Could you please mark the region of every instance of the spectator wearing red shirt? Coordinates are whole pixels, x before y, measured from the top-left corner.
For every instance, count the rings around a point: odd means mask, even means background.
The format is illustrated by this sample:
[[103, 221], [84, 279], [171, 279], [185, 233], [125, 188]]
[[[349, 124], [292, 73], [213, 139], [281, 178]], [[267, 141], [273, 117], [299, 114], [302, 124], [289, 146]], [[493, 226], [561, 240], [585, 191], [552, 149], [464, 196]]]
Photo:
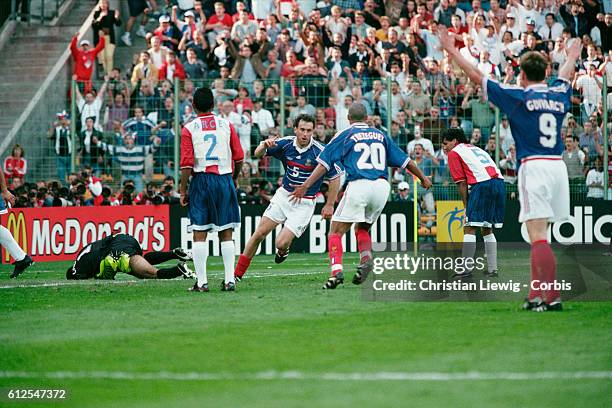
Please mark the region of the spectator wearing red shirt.
[[233, 101], [234, 105], [234, 109], [238, 114], [242, 114], [245, 110], [252, 111], [253, 109], [253, 103], [250, 97], [249, 90], [245, 87], [240, 87], [238, 91], [238, 97]]
[[205, 30], [207, 33], [207, 39], [211, 48], [215, 46], [216, 42], [217, 35], [227, 32], [229, 34], [234, 22], [231, 15], [226, 14], [224, 5], [220, 2], [216, 2], [214, 5], [215, 10], [215, 14], [211, 16], [205, 26]]
[[176, 76], [183, 81], [186, 77], [185, 71], [183, 66], [174, 53], [171, 52], [166, 55], [166, 61], [162, 65], [159, 71], [159, 80], [161, 81], [166, 80], [173, 81]]
[[451, 26], [448, 30], [448, 32], [453, 34], [455, 38], [455, 46], [458, 50], [466, 46], [463, 40], [463, 33], [468, 34], [468, 30], [467, 26], [462, 25], [461, 18], [454, 14], [451, 18]]
[[24, 157], [24, 151], [22, 147], [18, 144], [13, 147], [11, 155], [7, 157], [4, 161], [3, 168], [4, 173], [7, 183], [11, 183], [14, 178], [20, 179], [22, 184], [27, 171], [27, 161]]
[[73, 72], [76, 76], [76, 80], [80, 85], [83, 84], [83, 93], [91, 92], [92, 88], [91, 79], [96, 59], [97, 54], [103, 50], [105, 46], [104, 32], [99, 32], [100, 40], [94, 49], [90, 48], [90, 42], [85, 39], [81, 40], [79, 46], [77, 46], [78, 33], [73, 36], [70, 46], [70, 48], [74, 62]]
[[236, 4], [236, 13], [232, 16], [232, 20], [235, 24], [240, 18], [240, 12], [244, 10], [248, 13], [249, 20], [255, 20], [255, 18], [253, 14], [247, 10], [246, 11], [246, 6], [244, 2], [240, 1], [239, 0]]
[[427, 7], [426, 7], [425, 3], [422, 3], [417, 6], [417, 15], [413, 16], [410, 23], [415, 33], [417, 29], [428, 29], [428, 25], [429, 21], [433, 19], [433, 15], [427, 11]]

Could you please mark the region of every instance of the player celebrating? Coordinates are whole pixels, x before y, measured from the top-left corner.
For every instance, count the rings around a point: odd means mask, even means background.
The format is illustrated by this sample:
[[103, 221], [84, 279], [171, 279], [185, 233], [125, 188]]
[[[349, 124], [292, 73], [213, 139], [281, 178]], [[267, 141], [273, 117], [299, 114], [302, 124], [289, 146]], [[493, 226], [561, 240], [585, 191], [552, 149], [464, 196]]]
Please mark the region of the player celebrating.
[[381, 213], [387, 201], [390, 191], [390, 186], [387, 180], [387, 166], [406, 168], [420, 179], [425, 188], [431, 187], [431, 182], [400, 148], [386, 135], [377, 129], [368, 126], [365, 122], [367, 115], [365, 107], [359, 103], [355, 103], [349, 108], [348, 117], [350, 127], [337, 133], [317, 159], [319, 163], [309, 178], [301, 186], [296, 186], [294, 192], [290, 194], [294, 200], [301, 200], [313, 185], [336, 163], [340, 163], [345, 171], [348, 184], [344, 194], [333, 216], [328, 239], [328, 248], [332, 275], [324, 285], [324, 289], [334, 289], [344, 282], [342, 259], [343, 254], [342, 237], [350, 228], [353, 223], [357, 223], [355, 231], [361, 259], [353, 280], [354, 285], [364, 283], [373, 266], [371, 249], [372, 245], [369, 230]]
[[[25, 269], [32, 265], [34, 262], [30, 256], [24, 252], [15, 240], [10, 231], [4, 226], [0, 225], [0, 245], [4, 247], [13, 259], [15, 259], [13, 271], [9, 278], [15, 278], [25, 271]], [[8, 191], [4, 174], [1, 170], [0, 172], [0, 186], [1, 196], [0, 203], [0, 215], [8, 213], [6, 202], [11, 206], [15, 204], [15, 198], [12, 193]]]
[[556, 278], [556, 258], [547, 240], [548, 223], [567, 218], [569, 214], [569, 186], [567, 169], [561, 157], [564, 147], [560, 134], [562, 121], [570, 108], [572, 91], [570, 81], [573, 76], [575, 64], [581, 53], [580, 40], [575, 40], [567, 49], [567, 59], [559, 70], [558, 78], [550, 88], [545, 84], [545, 72], [549, 61], [538, 52], [527, 52], [520, 60], [520, 81], [524, 88], [502, 86], [497, 82], [488, 78], [463, 57], [454, 46], [454, 39], [443, 26], [439, 31], [440, 43], [449, 55], [463, 70], [471, 80], [482, 85], [484, 95], [509, 117], [512, 134], [516, 143], [516, 155], [520, 163], [518, 183], [521, 209], [518, 221], [526, 223], [531, 245], [531, 289], [523, 309], [539, 311], [562, 310], [559, 292], [554, 289], [543, 291], [535, 290], [534, 281], [553, 283]]
[[[295, 119], [295, 136], [290, 136], [279, 139], [273, 138], [261, 142], [254, 153], [258, 159], [266, 155], [274, 157], [281, 161], [285, 170], [282, 186], [276, 191], [257, 228], [245, 246], [244, 252], [240, 255], [234, 274], [237, 280], [242, 278], [256, 252], [259, 245], [271, 231], [275, 229], [278, 224], [285, 224], [276, 240], [276, 252], [275, 263], [281, 263], [287, 258], [290, 246], [294, 238], [299, 238], [308, 226], [315, 209], [315, 196], [324, 180], [321, 178], [309, 188], [301, 202], [289, 202], [289, 194], [294, 190], [293, 186], [302, 184], [312, 173], [315, 168], [315, 163], [324, 146], [312, 138], [315, 123], [315, 119], [311, 115], [302, 114]], [[322, 210], [322, 214], [325, 219], [331, 217], [340, 186], [340, 175], [334, 166], [327, 173], [330, 183], [326, 203]]]
[[[189, 205], [189, 216], [191, 224], [187, 229], [193, 232], [193, 258], [198, 280], [190, 290], [197, 292], [208, 292], [206, 268], [208, 253], [208, 245], [206, 241], [208, 232], [218, 232], [225, 273], [225, 277], [222, 283], [222, 291], [235, 291], [234, 269], [235, 247], [232, 237], [233, 229], [240, 225], [239, 208], [234, 179], [238, 177], [244, 156], [239, 137], [232, 124], [227, 120], [210, 113], [214, 106], [214, 98], [211, 90], [207, 88], [199, 88], [194, 93], [193, 106], [198, 116], [183, 127], [181, 138], [181, 164], [180, 203], [184, 206]], [[187, 192], [189, 177], [193, 174], [192, 178]]]
[[[495, 236], [492, 231], [493, 227], [502, 228], [505, 211], [505, 185], [500, 171], [487, 152], [470, 144], [461, 128], [451, 128], [442, 132], [442, 146], [448, 157], [448, 163], [451, 176], [457, 185], [464, 205], [466, 217], [462, 254], [463, 258], [473, 258], [476, 250], [476, 231], [479, 226], [485, 245], [485, 251], [487, 256], [488, 270], [485, 274], [490, 277], [498, 276], [497, 265], [497, 245]], [[461, 274], [455, 273], [454, 278], [466, 278], [472, 275], [470, 270]]]
[[113, 279], [119, 271], [143, 279], [171, 279], [181, 276], [188, 278], [196, 277], [183, 261], [173, 267], [158, 269], [153, 266], [170, 260], [176, 259], [185, 261], [192, 259], [183, 249], [179, 248], [166, 252], [149, 252], [143, 256], [143, 252], [137, 240], [128, 234], [118, 234], [95, 241], [84, 247], [79, 253], [73, 265], [66, 272], [66, 278], [70, 280], [99, 279]]

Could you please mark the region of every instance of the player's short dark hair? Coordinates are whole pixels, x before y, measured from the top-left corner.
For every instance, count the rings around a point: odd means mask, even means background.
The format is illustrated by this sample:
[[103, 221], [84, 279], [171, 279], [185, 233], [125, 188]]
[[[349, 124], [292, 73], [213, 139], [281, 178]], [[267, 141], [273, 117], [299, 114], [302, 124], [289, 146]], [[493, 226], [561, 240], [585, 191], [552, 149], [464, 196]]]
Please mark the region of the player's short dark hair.
[[209, 112], [213, 109], [214, 105], [214, 97], [212, 92], [210, 88], [202, 87], [195, 90], [193, 97], [193, 106], [197, 112], [202, 113]]
[[358, 102], [354, 103], [353, 103], [349, 109], [348, 114], [348, 119], [354, 122], [365, 121], [367, 118], [367, 111], [365, 107], [362, 103]]
[[520, 69], [524, 72], [527, 79], [532, 82], [540, 82], [545, 79], [546, 71], [548, 64], [548, 62], [544, 56], [539, 52], [532, 51], [527, 53], [521, 58], [520, 65]]
[[456, 139], [458, 143], [468, 143], [468, 141], [463, 130], [460, 128], [451, 128], [447, 129], [443, 129], [441, 134], [443, 142], [444, 141], [451, 141]]
[[302, 114], [298, 115], [294, 122], [294, 128], [298, 128], [301, 121], [312, 123], [314, 128], [316, 124], [315, 118], [312, 116], [308, 114]]

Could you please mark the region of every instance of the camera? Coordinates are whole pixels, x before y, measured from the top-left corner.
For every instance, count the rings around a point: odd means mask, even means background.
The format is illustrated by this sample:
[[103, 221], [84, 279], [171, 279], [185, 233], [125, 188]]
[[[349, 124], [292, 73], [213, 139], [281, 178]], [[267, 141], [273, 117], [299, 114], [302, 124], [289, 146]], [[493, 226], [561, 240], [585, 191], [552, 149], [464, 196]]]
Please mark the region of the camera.
[[84, 184], [81, 183], [77, 185], [76, 190], [76, 194], [80, 196], [85, 194], [86, 190], [86, 188]]
[[126, 194], [130, 195], [134, 193], [135, 189], [134, 185], [130, 184], [126, 184], [123, 189], [124, 195]]
[[151, 200], [154, 205], [160, 205], [165, 203], [166, 202], [166, 198], [160, 194], [157, 194], [152, 197], [151, 196]]

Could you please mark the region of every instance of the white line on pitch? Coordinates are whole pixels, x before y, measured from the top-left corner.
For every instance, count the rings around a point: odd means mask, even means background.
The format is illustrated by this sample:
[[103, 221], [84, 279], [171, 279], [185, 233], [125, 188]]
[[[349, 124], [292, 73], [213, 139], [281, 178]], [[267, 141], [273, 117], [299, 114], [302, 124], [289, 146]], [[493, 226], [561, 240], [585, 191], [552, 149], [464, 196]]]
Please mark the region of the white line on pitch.
[[[94, 280], [66, 281], [52, 282], [33, 284], [26, 284], [6, 285], [0, 286], [0, 289], [29, 288], [59, 287], [70, 286], [103, 286], [129, 284], [144, 284], [148, 282], [162, 283], [182, 281], [180, 279], [158, 280], [141, 280], [127, 279], [125, 280]], [[248, 274], [246, 279], [253, 279], [292, 276], [312, 275], [325, 274], [325, 271], [320, 271], [316, 272], [302, 272], [280, 273]], [[209, 277], [214, 278], [224, 276], [220, 273], [213, 274], [208, 274]]]
[[501, 380], [516, 381], [549, 380], [612, 379], [612, 371], [556, 371], [534, 372], [482, 372], [478, 371], [460, 372], [347, 372], [313, 373], [297, 371], [265, 371], [252, 373], [204, 372], [193, 372], [179, 373], [163, 371], [157, 372], [95, 371], [56, 371], [40, 372], [18, 371], [0, 371], [0, 378], [91, 379], [136, 380], [210, 381], [215, 380], [313, 380], [336, 381], [431, 381], [435, 382], [456, 381], [480, 381]]

